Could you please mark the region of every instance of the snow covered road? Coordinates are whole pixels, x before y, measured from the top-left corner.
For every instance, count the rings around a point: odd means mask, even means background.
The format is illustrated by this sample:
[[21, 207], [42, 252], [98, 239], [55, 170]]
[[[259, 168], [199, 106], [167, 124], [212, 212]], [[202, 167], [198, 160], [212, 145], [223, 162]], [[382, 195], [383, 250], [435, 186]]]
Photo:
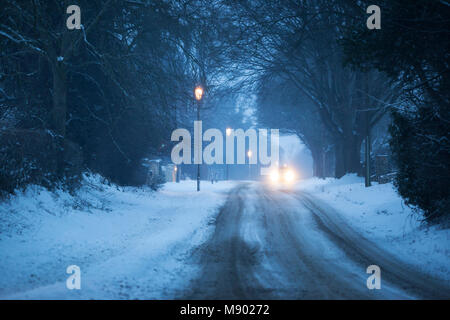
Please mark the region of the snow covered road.
[[[304, 181], [290, 190], [274, 189], [257, 182], [203, 184], [201, 193], [195, 192], [195, 181], [185, 181], [179, 184], [169, 183], [159, 192], [135, 188], [121, 188], [106, 184], [93, 176], [75, 196], [61, 191], [53, 193], [40, 188], [31, 189], [0, 205], [0, 299], [385, 299], [450, 298], [449, 271], [449, 230], [410, 228], [405, 236], [400, 235], [401, 221], [408, 217], [408, 212], [401, 208], [400, 200], [390, 185], [378, 185], [366, 190], [357, 177], [330, 181]], [[66, 286], [66, 267], [77, 264], [81, 270], [81, 290], [68, 290]], [[365, 284], [369, 275], [365, 271], [370, 264], [381, 267], [381, 290], [369, 290]]]
[[[216, 230], [211, 239], [203, 245], [196, 257], [198, 264], [203, 266], [203, 273], [193, 284], [192, 289], [181, 298], [199, 299], [381, 299], [450, 298], [450, 287], [448, 281], [434, 279], [430, 274], [424, 274], [368, 240], [350, 227], [334, 209], [303, 191], [272, 190], [258, 184], [243, 184], [232, 191], [226, 204], [222, 209], [216, 221]], [[366, 285], [367, 277], [366, 268], [371, 265], [377, 265], [381, 268], [382, 286], [380, 290], [369, 290]]]

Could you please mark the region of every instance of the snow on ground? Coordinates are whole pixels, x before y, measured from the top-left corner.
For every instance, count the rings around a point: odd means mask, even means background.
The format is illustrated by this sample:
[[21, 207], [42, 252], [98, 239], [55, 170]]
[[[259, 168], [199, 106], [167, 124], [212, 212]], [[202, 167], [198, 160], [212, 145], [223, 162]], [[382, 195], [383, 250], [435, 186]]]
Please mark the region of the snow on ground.
[[[206, 240], [213, 229], [212, 225], [218, 208], [224, 203], [227, 191], [235, 185], [230, 182], [220, 182], [214, 185], [202, 181], [202, 192], [196, 193], [196, 181], [184, 181], [178, 184], [168, 182], [160, 192], [134, 188], [121, 188], [104, 184], [98, 176], [86, 177], [86, 182], [82, 189], [73, 196], [61, 191], [50, 192], [38, 187], [31, 187], [7, 201], [0, 203], [0, 299], [16, 298], [21, 299], [131, 299], [135, 298], [160, 299], [174, 296], [197, 274], [194, 266], [186, 262], [194, 248]], [[67, 290], [66, 285], [66, 268], [70, 265], [78, 265], [81, 270], [81, 290]]]
[[310, 179], [302, 181], [295, 187], [300, 190], [304, 190], [336, 209], [348, 222], [352, 226], [366, 238], [373, 241], [383, 248], [405, 261], [416, 266], [423, 271], [445, 279], [450, 279], [450, 229], [442, 229], [438, 226], [429, 226], [421, 221], [422, 217], [404, 204], [401, 198], [396, 192], [392, 184], [375, 184], [367, 189], [364, 184], [364, 179], [353, 175], [348, 175], [340, 179]]

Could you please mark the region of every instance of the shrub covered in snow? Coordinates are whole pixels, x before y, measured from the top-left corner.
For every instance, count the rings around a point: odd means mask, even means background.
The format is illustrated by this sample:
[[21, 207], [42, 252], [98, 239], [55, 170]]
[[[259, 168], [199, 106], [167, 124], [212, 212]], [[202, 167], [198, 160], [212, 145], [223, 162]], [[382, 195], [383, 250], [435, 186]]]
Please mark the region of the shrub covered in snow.
[[17, 189], [24, 189], [27, 185], [32, 184], [40, 185], [48, 188], [52, 188], [57, 184], [62, 183], [62, 185], [71, 188], [77, 185], [81, 177], [83, 160], [80, 148], [75, 144], [66, 139], [62, 144], [61, 139], [51, 134], [49, 131], [35, 130], [12, 129], [0, 131], [0, 194], [7, 194], [12, 193]]
[[416, 113], [394, 112], [394, 122], [391, 128], [391, 145], [398, 168], [395, 184], [400, 195], [404, 198], [406, 203], [419, 208], [423, 210], [425, 218], [430, 221], [435, 221], [444, 219], [448, 222], [450, 206], [450, 189], [448, 185], [450, 178], [450, 146], [448, 124], [441, 120], [441, 116], [448, 119], [450, 110], [443, 108], [434, 108], [430, 106], [422, 106]]

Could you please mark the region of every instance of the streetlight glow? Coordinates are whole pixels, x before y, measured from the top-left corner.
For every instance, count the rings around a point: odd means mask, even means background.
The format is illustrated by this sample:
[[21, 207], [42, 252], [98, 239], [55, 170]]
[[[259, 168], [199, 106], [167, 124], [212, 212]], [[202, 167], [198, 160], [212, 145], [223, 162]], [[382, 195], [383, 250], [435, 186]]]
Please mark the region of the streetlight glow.
[[194, 91], [196, 100], [199, 101], [202, 99], [203, 93], [204, 92], [202, 87], [201, 86], [197, 86]]
[[252, 152], [250, 149], [248, 152], [248, 157], [251, 158], [252, 156]]
[[[202, 87], [202, 86], [199, 85], [195, 88], [194, 93], [195, 98], [197, 101], [197, 121], [200, 121], [200, 114], [201, 100], [203, 96], [204, 91]], [[197, 166], [197, 192], [201, 191], [200, 190], [200, 163], [198, 163]], [[198, 159], [201, 159], [201, 148], [202, 147], [198, 148]]]
[[231, 128], [227, 128], [226, 131], [226, 135], [228, 136], [232, 135], [231, 134], [232, 129]]

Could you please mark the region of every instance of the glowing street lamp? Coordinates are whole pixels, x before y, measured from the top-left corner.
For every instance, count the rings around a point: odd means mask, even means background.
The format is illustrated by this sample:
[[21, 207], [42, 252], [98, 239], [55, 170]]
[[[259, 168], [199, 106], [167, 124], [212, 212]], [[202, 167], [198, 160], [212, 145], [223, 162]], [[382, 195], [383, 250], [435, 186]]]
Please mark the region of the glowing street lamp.
[[[197, 86], [194, 91], [195, 98], [197, 101], [197, 121], [200, 121], [200, 110], [201, 102], [204, 92], [204, 90], [202, 86]], [[200, 190], [200, 164], [198, 164], [197, 167], [197, 192], [201, 191]], [[199, 154], [198, 155], [198, 159], [201, 159], [201, 155], [202, 149], [201, 151], [199, 147], [198, 149]]]
[[174, 169], [175, 181], [176, 183], [180, 183], [181, 173], [181, 167], [175, 166]]
[[231, 128], [227, 128], [226, 131], [226, 135], [229, 136], [231, 135], [232, 129]]
[[194, 91], [196, 100], [199, 101], [202, 99], [204, 91], [202, 87], [201, 86], [197, 86]]

